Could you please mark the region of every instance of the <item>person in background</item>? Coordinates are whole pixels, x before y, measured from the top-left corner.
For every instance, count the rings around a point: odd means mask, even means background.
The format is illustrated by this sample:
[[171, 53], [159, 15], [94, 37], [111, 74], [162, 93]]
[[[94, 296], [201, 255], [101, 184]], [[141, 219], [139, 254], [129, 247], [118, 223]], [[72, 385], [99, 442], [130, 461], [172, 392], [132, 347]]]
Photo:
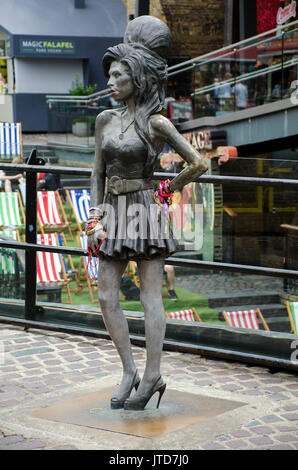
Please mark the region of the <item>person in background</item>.
[[64, 201], [66, 200], [66, 195], [59, 174], [49, 173], [43, 173], [43, 175], [38, 180], [38, 190], [43, 191], [54, 191], [58, 190], [61, 196]]
[[167, 276], [167, 286], [169, 298], [174, 301], [178, 301], [178, 297], [174, 289], [175, 285], [175, 271], [174, 266], [165, 264], [167, 265], [164, 266], [164, 270]]
[[233, 92], [235, 96], [237, 109], [240, 110], [244, 109], [247, 107], [248, 95], [248, 89], [246, 85], [241, 82], [239, 82], [235, 84], [236, 85], [232, 88], [232, 92]]
[[[6, 173], [2, 170], [0, 170], [0, 189], [4, 189], [5, 192], [10, 192], [15, 191], [19, 188], [19, 184], [20, 180], [23, 176], [24, 175], [17, 170], [10, 170], [6, 171]], [[17, 157], [12, 160], [12, 163], [17, 164], [21, 164], [22, 160], [18, 157]]]

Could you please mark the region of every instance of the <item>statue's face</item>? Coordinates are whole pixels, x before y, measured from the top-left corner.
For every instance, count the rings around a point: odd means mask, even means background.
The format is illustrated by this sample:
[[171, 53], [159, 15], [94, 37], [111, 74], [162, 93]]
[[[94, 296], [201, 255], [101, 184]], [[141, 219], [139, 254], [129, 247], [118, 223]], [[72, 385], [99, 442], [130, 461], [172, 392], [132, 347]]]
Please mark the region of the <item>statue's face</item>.
[[110, 66], [109, 73], [108, 87], [110, 87], [112, 93], [112, 97], [117, 101], [125, 101], [134, 94], [134, 87], [130, 71], [128, 67], [124, 64], [117, 61], [113, 61]]

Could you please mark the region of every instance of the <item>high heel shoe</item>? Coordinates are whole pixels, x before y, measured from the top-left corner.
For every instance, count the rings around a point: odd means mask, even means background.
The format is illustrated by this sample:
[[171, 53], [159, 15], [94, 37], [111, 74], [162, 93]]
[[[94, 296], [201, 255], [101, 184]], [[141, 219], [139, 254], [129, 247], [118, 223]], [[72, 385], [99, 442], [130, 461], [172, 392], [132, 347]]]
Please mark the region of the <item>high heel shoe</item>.
[[119, 398], [115, 396], [111, 398], [111, 409], [120, 409], [124, 407], [124, 403], [128, 398], [133, 388], [135, 388], [135, 390], [137, 390], [140, 383], [140, 379], [138, 375], [138, 372], [136, 371], [133, 377], [130, 387], [127, 392], [123, 394], [124, 395], [120, 398]]
[[127, 410], [144, 410], [145, 407], [149, 401], [152, 396], [157, 392], [159, 392], [159, 396], [157, 404], [157, 408], [159, 408], [159, 405], [162, 397], [166, 388], [166, 384], [165, 383], [159, 384], [159, 383], [161, 379], [161, 375], [149, 391], [147, 395], [145, 396], [138, 397], [136, 396], [126, 400], [124, 403], [124, 409]]

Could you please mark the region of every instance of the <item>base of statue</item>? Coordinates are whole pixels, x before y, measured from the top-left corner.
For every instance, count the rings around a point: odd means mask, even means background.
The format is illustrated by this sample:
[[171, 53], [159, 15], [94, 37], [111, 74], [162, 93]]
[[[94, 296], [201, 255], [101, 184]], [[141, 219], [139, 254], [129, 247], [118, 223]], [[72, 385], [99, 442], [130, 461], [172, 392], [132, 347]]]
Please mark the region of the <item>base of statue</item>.
[[143, 411], [114, 410], [110, 409], [110, 399], [115, 391], [115, 387], [88, 394], [35, 411], [30, 415], [38, 418], [113, 432], [146, 438], [152, 438], [181, 429], [189, 425], [203, 421], [244, 405], [240, 402], [203, 395], [192, 394], [170, 389], [166, 391], [158, 409], [156, 405], [158, 394], [154, 395]]

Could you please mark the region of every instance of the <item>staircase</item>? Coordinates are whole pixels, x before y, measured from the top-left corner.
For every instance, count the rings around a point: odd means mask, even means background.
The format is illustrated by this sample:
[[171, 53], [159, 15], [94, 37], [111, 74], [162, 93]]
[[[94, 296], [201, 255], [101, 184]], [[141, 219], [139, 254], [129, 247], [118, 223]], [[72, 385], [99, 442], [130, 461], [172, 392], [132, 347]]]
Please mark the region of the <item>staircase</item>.
[[218, 311], [220, 320], [224, 321], [222, 313], [223, 310], [230, 311], [260, 308], [265, 320], [267, 323], [270, 330], [279, 332], [290, 333], [290, 324], [285, 304], [281, 304], [280, 295], [275, 291], [269, 291], [257, 292], [254, 290], [248, 291], [247, 289], [245, 292], [231, 293], [225, 295], [223, 294], [208, 294], [209, 306], [211, 308]]

